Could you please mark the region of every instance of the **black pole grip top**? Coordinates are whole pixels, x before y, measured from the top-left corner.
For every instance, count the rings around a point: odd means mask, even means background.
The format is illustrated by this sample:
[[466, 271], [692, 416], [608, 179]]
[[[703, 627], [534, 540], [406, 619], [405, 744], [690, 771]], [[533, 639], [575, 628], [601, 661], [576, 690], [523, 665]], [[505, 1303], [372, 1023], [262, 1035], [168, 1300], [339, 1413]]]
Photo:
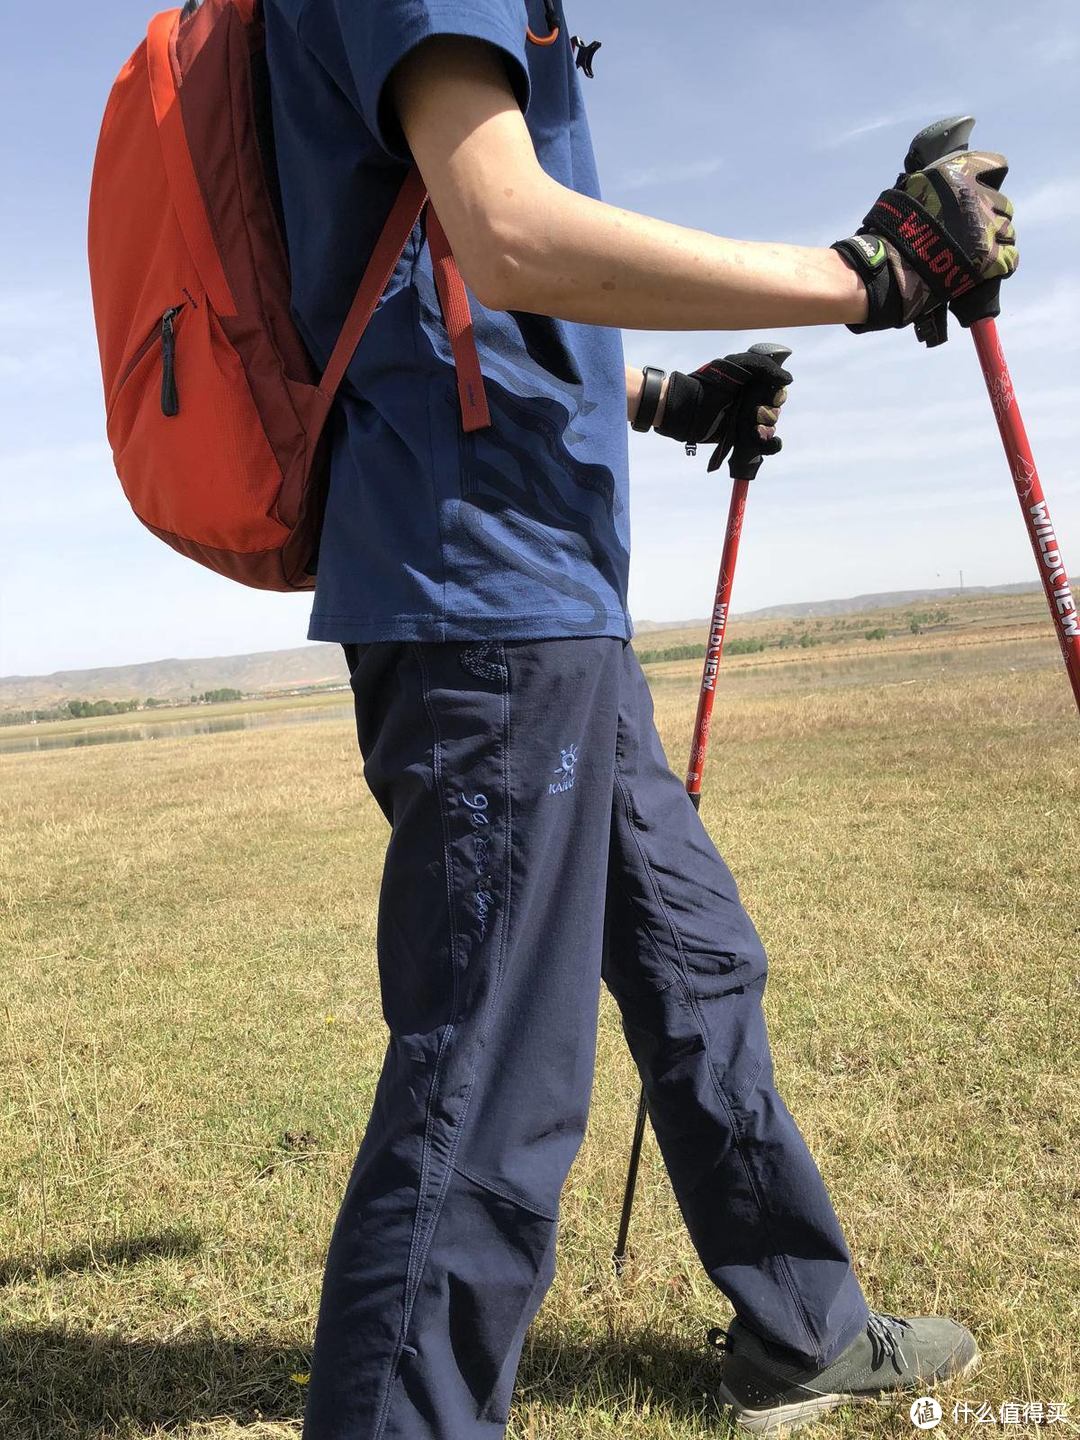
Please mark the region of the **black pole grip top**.
[[783, 366], [792, 353], [791, 349], [777, 342], [760, 342], [749, 347], [748, 353], [761, 355], [772, 360], [778, 365]]
[[922, 169], [949, 154], [967, 149], [970, 136], [976, 122], [973, 116], [955, 116], [932, 123], [919, 132], [912, 141], [904, 161], [904, 175], [910, 174]]
[[[752, 422], [745, 427], [746, 433], [737, 438], [729, 463], [729, 473], [732, 479], [754, 479], [763, 463], [764, 455], [760, 438], [757, 433], [756, 415], [758, 407], [757, 402], [753, 408]], [[772, 360], [782, 367], [793, 352], [790, 348], [776, 342], [760, 342], [749, 347], [748, 353], [761, 355]], [[775, 436], [770, 453], [777, 453], [781, 447], [780, 438]]]

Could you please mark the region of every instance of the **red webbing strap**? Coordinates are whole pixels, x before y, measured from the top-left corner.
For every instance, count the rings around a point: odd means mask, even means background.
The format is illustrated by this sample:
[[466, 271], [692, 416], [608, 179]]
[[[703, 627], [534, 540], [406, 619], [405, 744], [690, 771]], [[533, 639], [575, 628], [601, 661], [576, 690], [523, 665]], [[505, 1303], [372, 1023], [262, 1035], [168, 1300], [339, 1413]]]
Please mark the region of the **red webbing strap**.
[[323, 403], [317, 408], [328, 411], [354, 353], [402, 255], [427, 201], [427, 194], [420, 172], [414, 167], [409, 172], [376, 243], [341, 331], [318, 386], [317, 395]]
[[[383, 227], [316, 392], [314, 421], [317, 427], [323, 423], [357, 347], [427, 203], [427, 193], [420, 172], [412, 166]], [[475, 342], [468, 299], [445, 235], [432, 210], [428, 214], [428, 237], [437, 287], [457, 368], [463, 427], [467, 431], [491, 425]]]
[[463, 429], [467, 432], [489, 427], [491, 422], [476, 344], [470, 305], [465, 287], [443, 228], [433, 208], [429, 208], [427, 218], [427, 235], [436, 286], [455, 362]]

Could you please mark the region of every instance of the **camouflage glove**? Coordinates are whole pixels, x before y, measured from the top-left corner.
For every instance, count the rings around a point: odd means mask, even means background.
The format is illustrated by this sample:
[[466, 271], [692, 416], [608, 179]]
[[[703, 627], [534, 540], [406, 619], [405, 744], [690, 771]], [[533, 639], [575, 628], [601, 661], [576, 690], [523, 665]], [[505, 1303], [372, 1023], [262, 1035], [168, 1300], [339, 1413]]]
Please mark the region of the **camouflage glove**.
[[757, 439], [759, 454], [775, 454], [782, 446], [774, 431], [793, 376], [770, 358], [747, 352], [715, 360], [689, 374], [673, 371], [668, 378], [667, 397], [662, 422], [654, 427], [659, 434], [684, 442], [690, 449], [701, 443], [717, 444], [707, 470], [717, 469], [738, 441]]
[[895, 187], [881, 193], [856, 235], [832, 246], [861, 278], [867, 289], [869, 308], [867, 322], [847, 327], [856, 333], [907, 326], [932, 311], [955, 302], [984, 283], [998, 284], [1014, 272], [1018, 263], [1012, 204], [998, 189], [1009, 169], [1001, 154], [978, 151], [954, 152], [923, 169], [899, 178]]

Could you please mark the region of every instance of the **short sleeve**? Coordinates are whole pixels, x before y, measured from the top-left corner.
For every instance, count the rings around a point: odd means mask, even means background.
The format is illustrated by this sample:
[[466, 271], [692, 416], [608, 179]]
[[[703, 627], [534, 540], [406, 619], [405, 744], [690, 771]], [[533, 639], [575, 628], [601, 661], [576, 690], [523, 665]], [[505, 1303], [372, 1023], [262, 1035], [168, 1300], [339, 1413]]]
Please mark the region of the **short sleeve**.
[[494, 46], [502, 56], [512, 88], [523, 111], [527, 109], [529, 98], [529, 76], [525, 54], [528, 19], [525, 0], [334, 0], [343, 43], [364, 122], [389, 155], [407, 162], [409, 150], [388, 97], [387, 83], [396, 66], [424, 40], [441, 35], [474, 38]]

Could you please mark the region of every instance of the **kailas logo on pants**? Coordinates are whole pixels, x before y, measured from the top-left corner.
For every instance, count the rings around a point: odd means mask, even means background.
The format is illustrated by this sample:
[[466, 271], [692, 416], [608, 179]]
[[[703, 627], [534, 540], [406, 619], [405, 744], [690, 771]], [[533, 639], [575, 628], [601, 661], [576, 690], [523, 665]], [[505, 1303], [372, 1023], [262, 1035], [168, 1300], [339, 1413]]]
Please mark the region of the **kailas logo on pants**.
[[555, 768], [556, 780], [549, 783], [549, 794], [561, 794], [574, 788], [576, 772], [576, 766], [578, 762], [578, 746], [575, 744], [560, 750], [560, 762]]

